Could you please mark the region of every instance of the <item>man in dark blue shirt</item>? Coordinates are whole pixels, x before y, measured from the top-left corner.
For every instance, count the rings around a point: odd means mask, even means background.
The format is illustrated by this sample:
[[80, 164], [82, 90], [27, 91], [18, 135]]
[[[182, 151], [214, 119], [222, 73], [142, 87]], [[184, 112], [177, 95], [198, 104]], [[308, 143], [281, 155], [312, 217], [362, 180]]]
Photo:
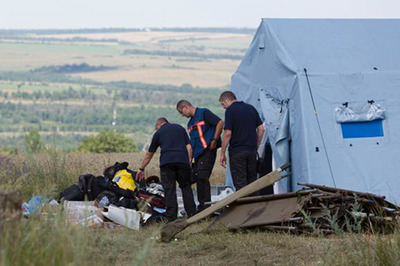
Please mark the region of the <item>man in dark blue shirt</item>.
[[176, 182], [178, 182], [180, 189], [181, 187], [184, 206], [188, 217], [192, 216], [196, 213], [196, 209], [190, 182], [190, 177], [191, 173], [190, 164], [192, 155], [192, 151], [188, 136], [184, 128], [180, 125], [168, 123], [166, 118], [160, 117], [156, 122], [155, 128], [157, 131], [153, 136], [149, 149], [144, 158], [139, 169], [137, 176], [141, 180], [144, 175], [144, 170], [151, 160], [158, 147], [161, 147], [160, 163], [161, 181], [164, 189], [166, 202], [166, 218], [170, 221], [176, 220], [177, 216], [178, 208], [176, 192]]
[[226, 150], [229, 143], [229, 148], [230, 168], [234, 185], [237, 191], [257, 179], [257, 163], [256, 159], [257, 155], [257, 149], [261, 142], [264, 131], [264, 127], [257, 111], [253, 106], [237, 100], [235, 95], [232, 91], [227, 91], [222, 93], [219, 100], [222, 106], [226, 109], [225, 116], [225, 122], [221, 153], [220, 164], [224, 167], [226, 167]]
[[220, 145], [220, 137], [223, 126], [223, 121], [216, 115], [206, 108], [195, 107], [189, 102], [185, 100], [180, 100], [177, 104], [176, 108], [181, 115], [190, 119], [188, 123], [188, 131], [190, 136], [190, 140], [194, 156], [194, 162], [193, 173], [196, 178], [197, 192], [197, 196], [199, 203], [197, 210], [200, 211], [206, 207], [204, 202], [210, 202], [211, 200], [210, 184], [209, 180], [215, 163], [217, 149]]

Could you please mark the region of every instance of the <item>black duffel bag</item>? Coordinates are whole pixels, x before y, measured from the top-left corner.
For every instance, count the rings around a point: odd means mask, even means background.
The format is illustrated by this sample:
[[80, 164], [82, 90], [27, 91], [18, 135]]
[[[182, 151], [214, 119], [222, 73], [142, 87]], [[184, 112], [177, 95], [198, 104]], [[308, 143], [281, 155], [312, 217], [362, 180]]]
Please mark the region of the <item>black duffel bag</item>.
[[61, 200], [76, 201], [83, 201], [85, 197], [85, 194], [77, 184], [74, 184], [72, 185], [64, 190], [64, 191], [60, 193], [59, 200], [58, 199], [59, 203]]

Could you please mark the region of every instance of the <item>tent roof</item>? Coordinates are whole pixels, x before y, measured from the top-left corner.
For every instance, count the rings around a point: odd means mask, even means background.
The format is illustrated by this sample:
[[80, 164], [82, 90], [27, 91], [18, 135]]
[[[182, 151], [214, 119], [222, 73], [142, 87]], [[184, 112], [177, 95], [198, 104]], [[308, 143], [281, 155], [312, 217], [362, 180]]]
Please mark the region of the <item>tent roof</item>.
[[258, 34], [258, 45], [265, 45], [264, 49], [280, 50], [281, 56], [286, 57], [285, 61], [289, 63], [288, 67], [295, 72], [302, 71], [305, 67], [310, 72], [345, 73], [374, 71], [376, 67], [380, 71], [398, 71], [400, 67], [400, 30], [400, 20], [396, 19], [263, 19]]

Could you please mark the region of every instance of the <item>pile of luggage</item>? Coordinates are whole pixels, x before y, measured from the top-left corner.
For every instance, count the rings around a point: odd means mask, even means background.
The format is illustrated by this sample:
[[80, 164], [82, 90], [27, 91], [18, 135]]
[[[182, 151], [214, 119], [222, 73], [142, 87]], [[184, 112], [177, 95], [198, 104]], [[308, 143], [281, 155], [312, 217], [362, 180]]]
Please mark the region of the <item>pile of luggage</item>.
[[[77, 184], [73, 184], [62, 192], [58, 200], [59, 202], [82, 201], [93, 201], [95, 206], [102, 210], [107, 211], [110, 207], [113, 211], [118, 210], [124, 213], [142, 213], [140, 221], [141, 225], [148, 224], [152, 221], [163, 220], [166, 206], [163, 188], [157, 176], [151, 176], [144, 180], [137, 180], [136, 176], [137, 172], [130, 170], [127, 162], [120, 163], [116, 162], [115, 164], [106, 168], [101, 176], [96, 176], [89, 174], [79, 176]], [[114, 215], [103, 212], [103, 219], [107, 220]]]

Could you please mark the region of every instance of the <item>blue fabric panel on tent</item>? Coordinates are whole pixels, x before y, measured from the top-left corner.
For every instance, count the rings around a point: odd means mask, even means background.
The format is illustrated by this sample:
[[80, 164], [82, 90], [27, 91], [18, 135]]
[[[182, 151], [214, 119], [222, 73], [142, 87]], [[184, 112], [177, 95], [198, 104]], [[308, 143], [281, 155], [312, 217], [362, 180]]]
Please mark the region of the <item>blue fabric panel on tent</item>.
[[378, 137], [382, 137], [384, 136], [382, 124], [382, 120], [376, 120], [374, 121], [361, 122], [347, 123], [342, 123], [341, 126], [342, 130], [343, 138], [363, 138]]

